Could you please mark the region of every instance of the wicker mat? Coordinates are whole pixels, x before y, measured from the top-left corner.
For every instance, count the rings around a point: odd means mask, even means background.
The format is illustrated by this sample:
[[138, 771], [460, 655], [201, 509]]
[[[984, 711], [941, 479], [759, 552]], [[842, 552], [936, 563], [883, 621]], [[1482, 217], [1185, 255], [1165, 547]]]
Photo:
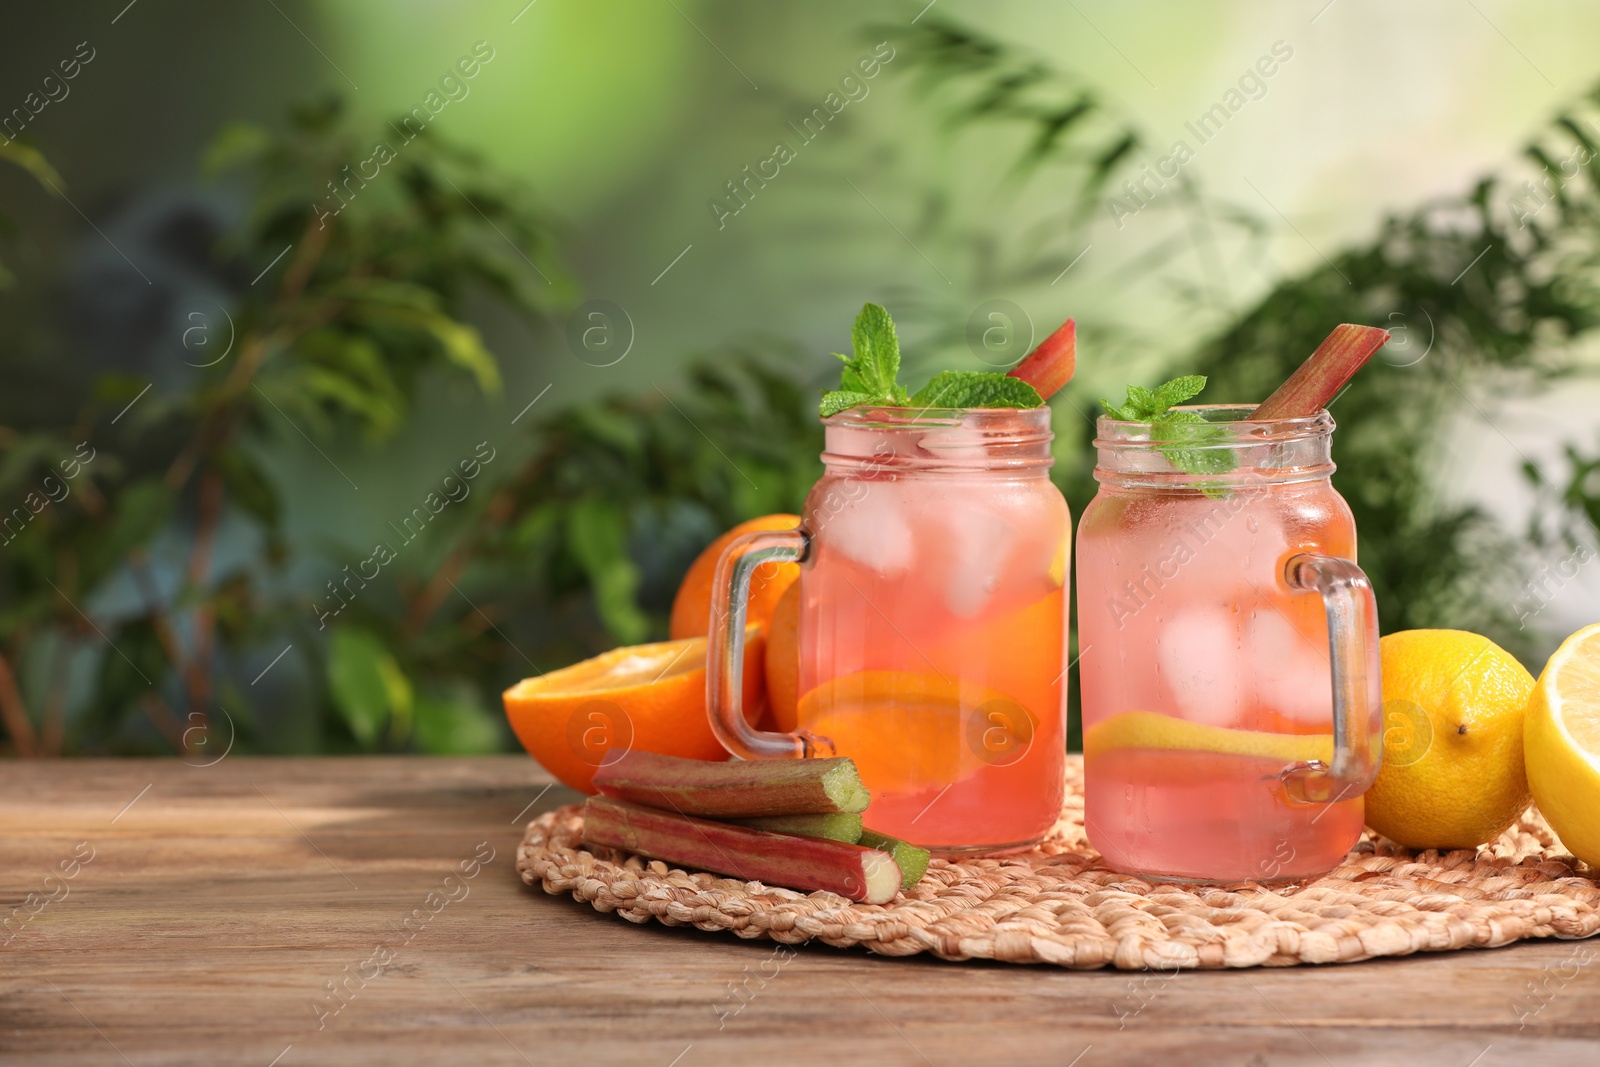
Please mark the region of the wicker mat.
[[984, 959], [1085, 969], [1201, 969], [1344, 962], [1430, 951], [1499, 946], [1526, 938], [1582, 938], [1600, 932], [1600, 873], [1571, 859], [1534, 810], [1492, 845], [1473, 851], [1415, 853], [1382, 839], [1363, 838], [1340, 869], [1305, 883], [1190, 887], [1150, 882], [1109, 870], [1085, 841], [1082, 823], [1081, 762], [1069, 763], [1066, 805], [1059, 823], [1039, 849], [1018, 856], [956, 863], [935, 860], [921, 883], [886, 906], [856, 904], [828, 892], [802, 893], [702, 872], [688, 872], [607, 848], [583, 848], [581, 807], [567, 805], [530, 822], [516, 862], [524, 881], [641, 924], [650, 920], [793, 944], [812, 940], [896, 957], [925, 953], [949, 960]]

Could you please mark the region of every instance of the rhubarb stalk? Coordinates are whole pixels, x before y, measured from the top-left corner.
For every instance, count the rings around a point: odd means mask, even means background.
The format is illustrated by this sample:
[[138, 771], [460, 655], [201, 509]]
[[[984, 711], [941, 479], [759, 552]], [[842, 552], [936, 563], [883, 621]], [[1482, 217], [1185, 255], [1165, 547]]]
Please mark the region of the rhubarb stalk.
[[1019, 379], [1033, 386], [1043, 399], [1047, 399], [1070, 381], [1075, 371], [1075, 320], [1070, 318], [1050, 335], [1016, 366], [1008, 372], [1008, 376]]
[[883, 904], [892, 900], [902, 885], [902, 873], [892, 856], [879, 850], [833, 841], [784, 835], [651, 809], [602, 797], [591, 797], [585, 802], [583, 838], [587, 843], [620, 849], [695, 870], [704, 870], [804, 891], [828, 891], [868, 904]]
[[1252, 412], [1247, 422], [1309, 417], [1326, 407], [1353, 376], [1390, 338], [1389, 332], [1380, 328], [1342, 323], [1332, 331], [1316, 350], [1271, 396]]
[[852, 760], [843, 757], [719, 762], [692, 760], [635, 750], [596, 771], [592, 782], [601, 795], [687, 815], [717, 818], [739, 818], [816, 813], [861, 812], [867, 809], [869, 798]]
[[909, 889], [919, 881], [925, 873], [931, 858], [930, 852], [901, 840], [869, 829], [864, 829], [858, 842], [863, 846], [876, 849], [890, 854], [902, 872], [902, 889]]
[[863, 832], [862, 815], [853, 813], [806, 814], [780, 815], [731, 820], [737, 824], [774, 833], [832, 840], [852, 844], [859, 843]]

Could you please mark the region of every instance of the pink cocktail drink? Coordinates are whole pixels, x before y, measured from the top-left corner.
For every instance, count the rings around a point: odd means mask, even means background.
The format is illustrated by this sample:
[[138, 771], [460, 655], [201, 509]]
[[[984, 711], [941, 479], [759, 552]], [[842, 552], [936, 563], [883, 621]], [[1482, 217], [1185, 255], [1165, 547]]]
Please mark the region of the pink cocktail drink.
[[[1349, 508], [1328, 481], [1330, 417], [1254, 425], [1235, 421], [1246, 409], [1206, 409], [1221, 424], [1178, 432], [1203, 435], [1182, 453], [1149, 437], [1149, 426], [1100, 420], [1099, 494], [1083, 517], [1078, 545], [1080, 663], [1085, 732], [1086, 828], [1091, 841], [1114, 868], [1162, 877], [1219, 881], [1289, 879], [1325, 872], [1342, 860], [1364, 825], [1361, 794], [1375, 769], [1378, 706], [1374, 616], [1364, 578], [1354, 566], [1355, 529]], [[1227, 462], [1196, 458], [1207, 447]], [[1208, 474], [1185, 473], [1172, 457]]]
[[[825, 472], [807, 497], [800, 531], [751, 534], [729, 554], [795, 541], [802, 557], [798, 734], [804, 753], [852, 757], [872, 795], [867, 822], [873, 829], [947, 853], [1007, 851], [1036, 844], [1059, 816], [1063, 792], [1066, 607], [1070, 522], [1064, 499], [1050, 481], [1049, 410], [973, 410], [857, 409], [826, 418]], [[764, 752], [759, 731], [750, 745], [731, 729], [724, 739], [739, 754], [793, 754], [793, 737]]]

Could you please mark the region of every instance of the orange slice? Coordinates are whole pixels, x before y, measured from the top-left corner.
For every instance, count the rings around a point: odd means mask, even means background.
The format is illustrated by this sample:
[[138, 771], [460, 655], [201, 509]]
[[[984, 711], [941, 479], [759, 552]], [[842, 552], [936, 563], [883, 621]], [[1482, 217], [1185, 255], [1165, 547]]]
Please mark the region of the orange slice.
[[832, 739], [838, 754], [854, 759], [864, 784], [875, 794], [912, 792], [946, 786], [972, 773], [985, 763], [1002, 764], [1017, 758], [1031, 744], [1035, 717], [1025, 708], [994, 689], [929, 673], [898, 671], [863, 671], [833, 679], [808, 691], [799, 701], [798, 720], [806, 731]]
[[[592, 776], [598, 767], [633, 749], [694, 759], [721, 760], [728, 757], [712, 731], [707, 716], [706, 637], [622, 647], [565, 668], [520, 681], [502, 694], [508, 719], [521, 745], [559, 781], [581, 792], [593, 794]], [[744, 707], [751, 722], [759, 714], [763, 688], [764, 639], [760, 626], [747, 629], [744, 668]]]

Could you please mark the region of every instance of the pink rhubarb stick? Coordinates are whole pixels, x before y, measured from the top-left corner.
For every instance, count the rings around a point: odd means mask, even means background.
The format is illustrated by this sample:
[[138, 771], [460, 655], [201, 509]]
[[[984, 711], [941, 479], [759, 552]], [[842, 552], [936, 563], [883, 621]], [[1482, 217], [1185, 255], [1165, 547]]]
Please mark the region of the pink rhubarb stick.
[[621, 849], [695, 870], [706, 870], [804, 891], [826, 890], [870, 905], [890, 902], [902, 886], [902, 870], [887, 851], [828, 840], [784, 835], [666, 812], [601, 797], [591, 797], [585, 802], [583, 838], [591, 844]]
[[593, 782], [597, 792], [616, 799], [688, 815], [716, 818], [742, 818], [829, 812], [857, 813], [866, 810], [870, 798], [851, 759], [841, 757], [717, 762], [688, 759], [635, 750], [595, 771]]
[[1249, 416], [1248, 421], [1311, 417], [1325, 407], [1360, 369], [1391, 337], [1385, 329], [1346, 323], [1336, 327], [1303, 364]]
[[1075, 371], [1075, 320], [1070, 318], [1050, 335], [1007, 374], [1033, 386], [1042, 397], [1047, 399], [1070, 381]]

